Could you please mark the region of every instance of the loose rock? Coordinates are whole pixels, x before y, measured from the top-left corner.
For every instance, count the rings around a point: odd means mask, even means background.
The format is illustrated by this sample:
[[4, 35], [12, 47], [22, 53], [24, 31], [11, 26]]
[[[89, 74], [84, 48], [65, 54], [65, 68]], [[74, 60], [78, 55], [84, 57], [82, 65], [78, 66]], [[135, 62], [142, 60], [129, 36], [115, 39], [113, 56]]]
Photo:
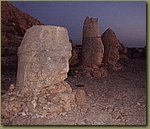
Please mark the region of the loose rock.
[[81, 89], [76, 89], [75, 94], [76, 104], [79, 106], [85, 105], [87, 101], [87, 97], [85, 91]]

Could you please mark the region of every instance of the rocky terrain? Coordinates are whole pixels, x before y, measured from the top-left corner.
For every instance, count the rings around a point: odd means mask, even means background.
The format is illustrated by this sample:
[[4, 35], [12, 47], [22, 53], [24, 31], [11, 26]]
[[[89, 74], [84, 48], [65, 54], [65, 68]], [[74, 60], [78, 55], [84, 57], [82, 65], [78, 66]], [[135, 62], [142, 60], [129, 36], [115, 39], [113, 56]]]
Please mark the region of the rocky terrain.
[[[42, 23], [30, 16], [22, 12], [7, 2], [2, 2], [2, 83], [2, 109], [1, 120], [3, 125], [146, 125], [147, 118], [146, 105], [147, 90], [146, 81], [146, 60], [145, 56], [146, 52], [146, 48], [142, 51], [137, 49], [134, 55], [135, 50], [128, 52], [126, 47], [121, 43], [112, 29], [108, 29], [100, 36], [100, 32], [97, 18], [86, 18], [83, 25], [83, 46], [77, 46], [70, 40], [66, 29], [58, 26], [40, 26]], [[38, 26], [31, 27], [36, 24]]]
[[[124, 68], [123, 70], [115, 72], [110, 70], [107, 78], [100, 79], [96, 78], [89, 77], [79, 77], [69, 76], [66, 80], [71, 86], [73, 89], [84, 90], [86, 94], [86, 98], [84, 94], [79, 98], [83, 98], [81, 102], [79, 100], [79, 104], [80, 103], [85, 102], [84, 103], [84, 105], [79, 105], [71, 111], [62, 113], [56, 116], [49, 116], [45, 117], [37, 116], [29, 116], [25, 114], [20, 114], [11, 118], [2, 119], [2, 124], [7, 125], [146, 125], [146, 119], [147, 121], [146, 114], [147, 114], [146, 109], [146, 93], [147, 89], [146, 84], [146, 64], [144, 59], [130, 59], [127, 61], [123, 62]], [[83, 99], [87, 100], [84, 102]]]

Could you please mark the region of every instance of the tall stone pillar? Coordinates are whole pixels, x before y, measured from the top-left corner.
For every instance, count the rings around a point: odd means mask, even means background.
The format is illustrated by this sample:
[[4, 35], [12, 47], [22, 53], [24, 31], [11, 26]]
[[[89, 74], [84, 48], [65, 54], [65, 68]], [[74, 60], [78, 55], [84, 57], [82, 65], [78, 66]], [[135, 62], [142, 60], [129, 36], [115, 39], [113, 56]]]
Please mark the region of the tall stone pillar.
[[83, 47], [82, 56], [82, 65], [85, 66], [93, 68], [98, 67], [100, 65], [101, 65], [103, 57], [104, 52], [104, 48], [100, 35], [99, 27], [98, 23], [98, 19], [96, 18], [92, 18], [86, 17], [85, 22], [84, 20], [83, 33], [83, 39], [82, 43]]

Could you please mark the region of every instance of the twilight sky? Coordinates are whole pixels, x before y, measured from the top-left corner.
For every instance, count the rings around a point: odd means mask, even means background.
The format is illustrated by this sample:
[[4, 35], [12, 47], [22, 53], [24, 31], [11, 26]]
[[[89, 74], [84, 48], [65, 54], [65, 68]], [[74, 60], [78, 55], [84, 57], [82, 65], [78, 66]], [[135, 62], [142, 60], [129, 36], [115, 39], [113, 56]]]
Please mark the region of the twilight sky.
[[107, 28], [111, 28], [116, 34], [119, 40], [123, 42], [126, 47], [142, 47], [146, 45], [146, 2], [99, 2], [101, 1], [93, 2], [92, 1], [86, 2], [53, 2], [49, 1], [45, 2], [32, 2], [34, 1], [30, 2], [16, 1], [18, 2], [11, 2], [12, 4], [21, 10], [31, 15], [39, 20], [43, 23], [49, 25], [58, 25], [63, 26], [67, 28], [69, 32], [70, 39], [72, 39], [75, 43], [80, 44], [82, 43], [82, 33], [83, 23], [86, 16], [93, 17], [95, 17], [99, 19], [100, 31], [101, 35]]

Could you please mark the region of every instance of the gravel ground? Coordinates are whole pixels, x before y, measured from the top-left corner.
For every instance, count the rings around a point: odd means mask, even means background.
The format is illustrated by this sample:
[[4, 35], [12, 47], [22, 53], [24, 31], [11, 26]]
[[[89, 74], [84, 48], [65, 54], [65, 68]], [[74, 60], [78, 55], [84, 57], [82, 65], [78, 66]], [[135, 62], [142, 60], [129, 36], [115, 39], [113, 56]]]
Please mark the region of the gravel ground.
[[[46, 118], [45, 117], [41, 118], [40, 116], [29, 116], [17, 115], [12, 118], [8, 119], [2, 118], [2, 124], [5, 125], [146, 125], [146, 100], [147, 94], [146, 96], [147, 91], [146, 78], [146, 63], [144, 59], [130, 59], [125, 62], [122, 62], [123, 66], [123, 69], [119, 71], [109, 71], [107, 78], [100, 79], [96, 78], [87, 78], [83, 77], [77, 78], [70, 76], [65, 80], [70, 84], [73, 89], [82, 89], [86, 92], [87, 98], [87, 102], [82, 106], [78, 106], [71, 111], [62, 113], [56, 116], [50, 116]], [[81, 85], [83, 87], [77, 87]]]

